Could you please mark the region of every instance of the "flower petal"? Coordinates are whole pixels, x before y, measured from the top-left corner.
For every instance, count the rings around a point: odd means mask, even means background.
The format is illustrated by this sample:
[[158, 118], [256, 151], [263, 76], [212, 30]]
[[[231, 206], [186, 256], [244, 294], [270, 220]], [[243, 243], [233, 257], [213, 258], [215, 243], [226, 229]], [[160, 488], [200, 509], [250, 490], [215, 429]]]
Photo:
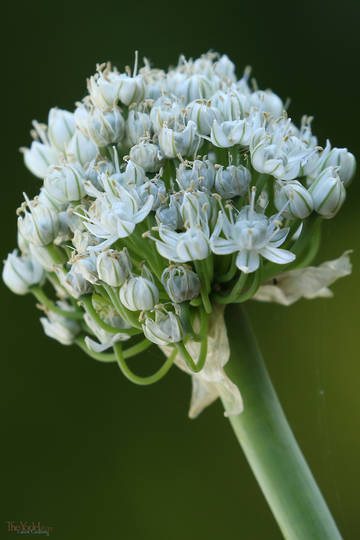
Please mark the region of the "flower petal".
[[337, 259], [325, 262], [317, 267], [311, 267], [285, 272], [278, 276], [276, 285], [268, 283], [261, 286], [252, 299], [267, 302], [275, 302], [284, 305], [290, 305], [303, 297], [308, 299], [312, 299], [318, 297], [327, 297], [332, 296], [332, 292], [327, 288], [339, 278], [351, 274], [352, 268], [348, 251]]

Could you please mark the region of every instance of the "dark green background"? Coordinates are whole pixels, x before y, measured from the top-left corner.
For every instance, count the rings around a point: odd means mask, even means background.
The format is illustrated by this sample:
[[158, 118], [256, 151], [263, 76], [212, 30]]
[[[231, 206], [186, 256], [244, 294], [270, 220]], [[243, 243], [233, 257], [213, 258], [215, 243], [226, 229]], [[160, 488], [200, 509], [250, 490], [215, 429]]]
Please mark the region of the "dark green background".
[[[281, 539], [280, 535], [218, 403], [193, 422], [187, 419], [190, 379], [175, 369], [160, 384], [146, 389], [136, 387], [123, 378], [116, 366], [98, 364], [73, 347], [63, 347], [43, 335], [32, 298], [14, 296], [1, 284], [2, 373], [1, 408], [2, 413], [1, 476], [2, 495], [0, 537], [7, 539], [6, 520], [35, 520], [54, 527], [53, 539], [130, 540]], [[28, 133], [33, 117], [45, 122], [50, 106], [69, 108], [85, 93], [85, 78], [94, 72], [96, 62], [110, 59], [120, 67], [132, 62], [135, 48], [161, 68], [175, 62], [179, 53], [194, 57], [211, 48], [228, 54], [238, 66], [238, 74], [250, 63], [261, 87], [272, 87], [282, 98], [292, 97], [291, 115], [298, 120], [303, 113], [315, 115], [314, 129], [322, 144], [328, 136], [334, 145], [347, 146], [359, 157], [359, 3], [350, 0], [321, 2], [238, 2], [217, 4], [116, 2], [108, 1], [94, 3], [60, 2], [8, 3], [1, 20], [2, 50], [1, 241], [1, 258], [15, 246], [16, 210], [25, 190], [32, 196], [40, 185], [25, 169], [17, 148], [30, 142]], [[342, 213], [326, 225], [319, 261], [338, 256], [346, 249], [355, 248], [353, 275], [336, 284], [334, 300], [302, 301], [290, 308], [252, 303], [249, 310], [276, 387], [296, 435], [346, 539], [360, 538], [359, 485], [360, 430], [359, 295], [360, 258], [359, 251], [359, 177], [355, 178]], [[156, 363], [156, 351], [145, 361]]]

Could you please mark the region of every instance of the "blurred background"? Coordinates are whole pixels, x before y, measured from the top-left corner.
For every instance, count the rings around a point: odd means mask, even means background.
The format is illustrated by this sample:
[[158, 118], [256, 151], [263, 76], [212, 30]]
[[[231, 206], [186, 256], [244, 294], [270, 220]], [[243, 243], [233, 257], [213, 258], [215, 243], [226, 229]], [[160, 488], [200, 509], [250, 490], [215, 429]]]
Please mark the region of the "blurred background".
[[[52, 538], [72, 540], [86, 539], [167, 540], [234, 540], [278, 540], [282, 538], [218, 402], [205, 411], [196, 421], [187, 418], [191, 379], [175, 368], [159, 385], [140, 389], [123, 378], [116, 365], [99, 365], [74, 347], [64, 347], [44, 336], [32, 298], [12, 295], [1, 282], [1, 340], [2, 492], [0, 538], [8, 538], [7, 520], [38, 521], [53, 528]], [[2, 118], [1, 259], [16, 245], [16, 210], [24, 191], [33, 196], [39, 189], [38, 180], [25, 169], [18, 147], [30, 144], [30, 120], [46, 121], [49, 107], [70, 108], [86, 92], [85, 79], [95, 71], [95, 63], [110, 60], [120, 68], [133, 63], [135, 48], [160, 68], [176, 62], [180, 53], [193, 58], [211, 49], [228, 54], [237, 66], [238, 76], [249, 63], [261, 89], [270, 87], [283, 98], [291, 97], [290, 115], [298, 121], [304, 113], [315, 115], [314, 130], [322, 145], [328, 137], [335, 146], [347, 146], [358, 158], [360, 153], [358, 62], [360, 51], [358, 24], [360, 4], [351, 0], [320, 2], [229, 2], [220, 4], [115, 2], [109, 0], [103, 3], [49, 2], [7, 3], [2, 12], [3, 104]], [[359, 307], [360, 303], [359, 202], [359, 174], [349, 190], [349, 198], [337, 218], [325, 224], [319, 262], [339, 256], [346, 249], [353, 248], [354, 273], [334, 286], [335, 298], [300, 302], [289, 308], [252, 302], [248, 308], [273, 381], [297, 438], [346, 540], [360, 538], [359, 485], [360, 476]], [[160, 358], [154, 347], [139, 364], [156, 364]]]

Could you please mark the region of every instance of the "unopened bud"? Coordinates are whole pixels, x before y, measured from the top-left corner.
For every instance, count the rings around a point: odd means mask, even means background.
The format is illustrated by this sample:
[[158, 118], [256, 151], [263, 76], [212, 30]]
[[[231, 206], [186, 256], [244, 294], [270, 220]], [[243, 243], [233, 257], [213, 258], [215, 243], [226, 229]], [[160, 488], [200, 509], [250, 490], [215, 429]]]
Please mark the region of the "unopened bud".
[[309, 190], [313, 198], [314, 208], [317, 212], [319, 214], [325, 218], [330, 218], [334, 217], [341, 207], [346, 197], [346, 192], [343, 184], [337, 172], [337, 167], [327, 167], [320, 175], [311, 186]]
[[66, 147], [75, 131], [75, 125], [74, 114], [67, 111], [56, 108], [52, 108], [49, 112], [48, 123], [48, 136], [51, 143], [58, 151], [63, 152], [65, 151]]
[[147, 142], [141, 142], [131, 148], [130, 152], [130, 156], [131, 160], [143, 168], [147, 172], [155, 172], [159, 171], [161, 164], [162, 157], [158, 146], [154, 144]]
[[48, 194], [58, 202], [58, 203], [63, 204], [74, 201], [78, 201], [84, 197], [85, 193], [84, 184], [85, 178], [81, 169], [78, 167], [67, 164], [63, 166], [54, 166], [49, 169], [44, 181], [44, 186]]
[[37, 260], [36, 260], [30, 255], [18, 255], [17, 250], [15, 250], [11, 253], [10, 253], [5, 261], [2, 276], [4, 282], [10, 290], [16, 294], [23, 295], [29, 292], [29, 287], [30, 287], [41, 282], [44, 276], [44, 272], [42, 267]]
[[[74, 320], [60, 315], [49, 310], [48, 316], [40, 318], [40, 321], [47, 336], [52, 338], [64, 345], [71, 345], [81, 330], [80, 324]], [[69, 306], [66, 302], [58, 301], [56, 306], [66, 311], [73, 311], [73, 308]]]
[[178, 303], [191, 300], [199, 295], [201, 287], [201, 283], [197, 274], [191, 270], [186, 268], [183, 266], [171, 266], [165, 269], [161, 277], [161, 280], [168, 295], [173, 302]]
[[311, 195], [309, 192], [299, 181], [294, 180], [285, 182], [279, 181], [275, 182], [274, 189], [274, 198], [275, 206], [279, 211], [283, 209], [287, 202], [289, 203], [284, 211], [284, 215], [289, 215], [294, 218], [304, 219], [310, 215], [313, 210], [313, 200]]
[[120, 251], [109, 249], [99, 254], [97, 258], [97, 271], [100, 279], [112, 287], [118, 287], [124, 284], [130, 273], [131, 269], [131, 261], [125, 247], [122, 251]]
[[99, 109], [96, 108], [91, 111], [88, 118], [88, 134], [98, 147], [104, 147], [110, 144], [114, 144], [120, 142], [124, 135], [125, 129], [125, 122], [118, 108], [114, 107], [111, 111], [103, 112]]
[[120, 289], [120, 300], [126, 308], [132, 311], [145, 311], [150, 310], [159, 302], [159, 292], [150, 274], [148, 272], [148, 277], [141, 276], [131, 277], [124, 283]]
[[250, 171], [242, 165], [236, 166], [231, 165], [225, 168], [221, 167], [217, 169], [215, 180], [215, 190], [225, 199], [230, 199], [235, 197], [244, 195], [247, 191], [249, 187], [251, 179]]
[[27, 204], [29, 211], [25, 209], [23, 217], [20, 215], [18, 219], [18, 227], [21, 234], [27, 241], [36, 245], [45, 246], [53, 242], [57, 236], [60, 225], [58, 214], [52, 207], [44, 205], [38, 198], [32, 201], [27, 200]]
[[30, 149], [23, 149], [24, 155], [24, 161], [27, 168], [36, 176], [40, 178], [44, 178], [48, 170], [51, 165], [58, 164], [59, 160], [59, 153], [56, 149], [49, 145], [41, 143], [37, 141], [33, 141], [31, 145]]

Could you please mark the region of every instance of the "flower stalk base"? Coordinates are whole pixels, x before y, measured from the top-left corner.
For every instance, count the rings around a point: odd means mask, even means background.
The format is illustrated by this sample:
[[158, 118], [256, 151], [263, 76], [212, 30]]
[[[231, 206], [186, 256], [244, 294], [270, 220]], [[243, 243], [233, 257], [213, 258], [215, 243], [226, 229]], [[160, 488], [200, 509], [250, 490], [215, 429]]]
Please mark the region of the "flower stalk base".
[[[230, 360], [224, 369], [233, 382], [240, 387], [244, 403], [244, 411], [239, 415], [230, 415], [229, 418], [235, 434], [245, 454], [251, 468], [286, 540], [338, 540], [342, 538], [319, 489], [290, 428], [268, 374], [243, 307], [236, 305], [231, 305], [226, 308], [225, 316], [231, 352]], [[226, 411], [228, 406], [225, 394], [222, 399]]]

